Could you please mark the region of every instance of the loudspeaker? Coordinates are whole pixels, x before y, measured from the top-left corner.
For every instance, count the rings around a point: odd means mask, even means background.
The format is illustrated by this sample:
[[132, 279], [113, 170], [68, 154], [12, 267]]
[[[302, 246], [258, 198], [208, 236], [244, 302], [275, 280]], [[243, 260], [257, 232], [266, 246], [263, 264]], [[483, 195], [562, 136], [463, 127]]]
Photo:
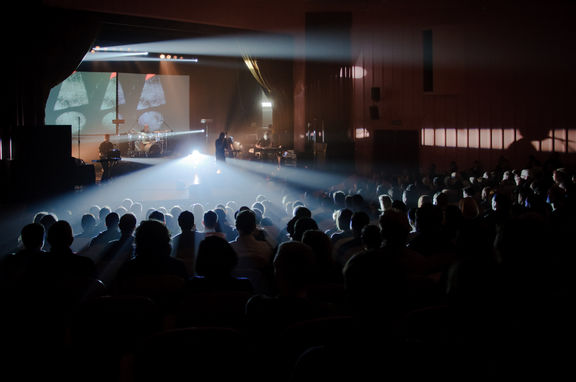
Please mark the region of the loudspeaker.
[[379, 101], [380, 99], [380, 88], [378, 87], [372, 87], [371, 90], [371, 100], [375, 102]]
[[12, 154], [14, 160], [35, 162], [56, 161], [62, 161], [69, 160], [71, 156], [72, 138], [70, 125], [45, 125], [47, 126], [29, 127], [20, 126], [14, 129], [12, 136]]
[[369, 107], [369, 111], [370, 117], [372, 120], [378, 120], [379, 118], [379, 110], [378, 106], [374, 105], [373, 105]]

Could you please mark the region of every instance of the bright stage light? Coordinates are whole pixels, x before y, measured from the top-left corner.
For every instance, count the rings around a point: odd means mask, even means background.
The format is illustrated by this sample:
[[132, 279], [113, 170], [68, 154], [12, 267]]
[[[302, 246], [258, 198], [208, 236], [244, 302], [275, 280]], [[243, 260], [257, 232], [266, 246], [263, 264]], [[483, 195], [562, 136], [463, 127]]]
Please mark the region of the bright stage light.
[[194, 149], [189, 155], [184, 158], [185, 163], [191, 165], [195, 167], [199, 166], [202, 162], [204, 162], [206, 156], [202, 154], [196, 149]]

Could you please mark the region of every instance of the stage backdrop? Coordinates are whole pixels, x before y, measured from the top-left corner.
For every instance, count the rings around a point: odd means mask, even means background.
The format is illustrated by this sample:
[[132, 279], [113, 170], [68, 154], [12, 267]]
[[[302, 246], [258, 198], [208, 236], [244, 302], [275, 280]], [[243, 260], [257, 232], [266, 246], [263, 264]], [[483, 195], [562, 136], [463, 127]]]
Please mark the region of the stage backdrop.
[[[92, 151], [95, 144], [103, 140], [104, 134], [112, 134], [112, 141], [122, 142], [128, 133], [141, 131], [146, 124], [152, 131], [165, 131], [182, 132], [189, 131], [189, 76], [106, 72], [87, 72], [77, 71], [60, 84], [52, 88], [46, 107], [45, 124], [50, 125], [72, 125], [72, 156], [83, 157]], [[125, 121], [118, 126], [118, 132], [113, 121], [117, 118]]]

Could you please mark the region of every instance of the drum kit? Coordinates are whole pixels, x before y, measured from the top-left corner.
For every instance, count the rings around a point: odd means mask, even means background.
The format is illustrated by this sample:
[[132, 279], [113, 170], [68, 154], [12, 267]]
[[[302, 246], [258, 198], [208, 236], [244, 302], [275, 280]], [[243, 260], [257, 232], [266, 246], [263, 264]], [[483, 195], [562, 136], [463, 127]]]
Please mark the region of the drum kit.
[[145, 132], [138, 132], [131, 130], [128, 134], [128, 156], [133, 157], [159, 157], [164, 155], [167, 151], [167, 139], [169, 130], [163, 131], [156, 131], [147, 133]]

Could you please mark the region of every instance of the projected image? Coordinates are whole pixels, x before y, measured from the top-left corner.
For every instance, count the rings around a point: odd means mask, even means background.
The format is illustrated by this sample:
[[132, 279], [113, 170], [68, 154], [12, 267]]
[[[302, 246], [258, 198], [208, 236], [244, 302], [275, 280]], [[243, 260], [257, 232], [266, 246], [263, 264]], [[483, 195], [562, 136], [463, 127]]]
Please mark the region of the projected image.
[[[181, 75], [170, 75], [94, 72], [76, 72], [51, 90], [46, 107], [45, 124], [50, 125], [72, 125], [72, 133], [86, 136], [110, 134], [126, 134], [136, 131], [141, 131], [146, 124], [151, 131], [189, 131], [189, 77]], [[125, 120], [118, 128], [114, 122], [115, 119]]]

